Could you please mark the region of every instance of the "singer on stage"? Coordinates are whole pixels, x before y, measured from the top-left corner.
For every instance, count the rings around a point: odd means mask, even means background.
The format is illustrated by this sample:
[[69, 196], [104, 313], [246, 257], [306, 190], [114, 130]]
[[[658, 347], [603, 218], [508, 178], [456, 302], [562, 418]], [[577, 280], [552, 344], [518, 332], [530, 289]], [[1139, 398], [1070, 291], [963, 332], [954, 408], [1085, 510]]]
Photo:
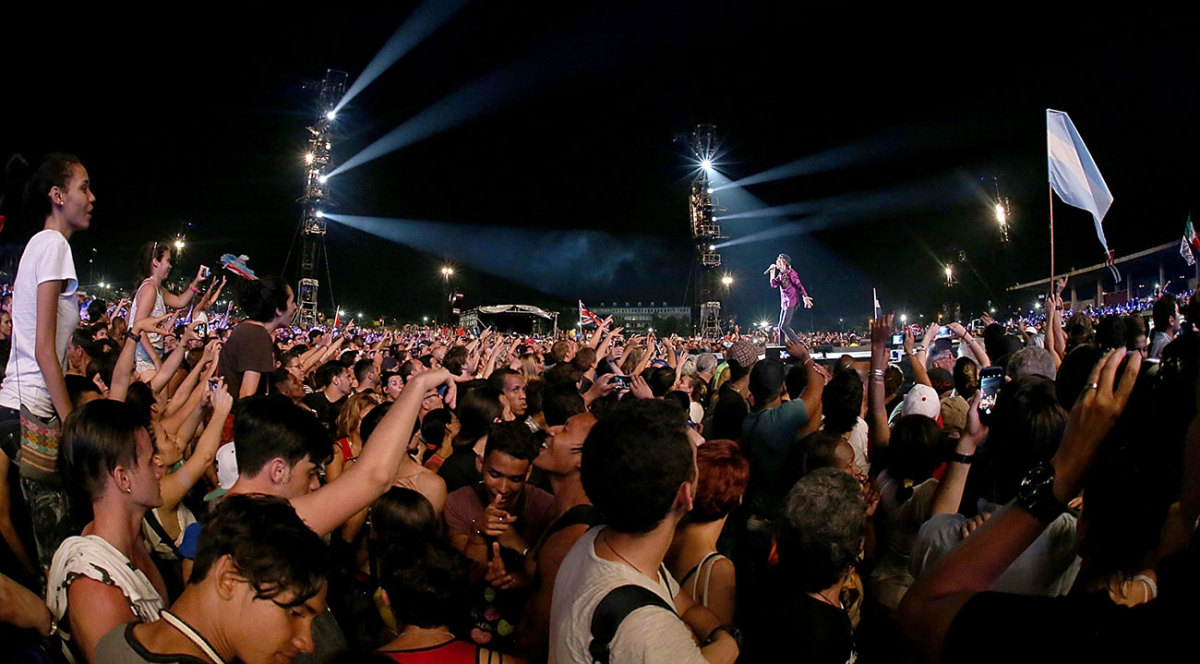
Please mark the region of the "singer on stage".
[[779, 335], [778, 341], [781, 346], [785, 343], [785, 339], [798, 342], [800, 341], [790, 325], [797, 306], [801, 304], [806, 308], [812, 308], [813, 300], [809, 297], [802, 284], [796, 271], [792, 268], [789, 255], [779, 254], [775, 262], [763, 274], [770, 274], [770, 283], [772, 287], [780, 289], [781, 307], [780, 319], [778, 327]]

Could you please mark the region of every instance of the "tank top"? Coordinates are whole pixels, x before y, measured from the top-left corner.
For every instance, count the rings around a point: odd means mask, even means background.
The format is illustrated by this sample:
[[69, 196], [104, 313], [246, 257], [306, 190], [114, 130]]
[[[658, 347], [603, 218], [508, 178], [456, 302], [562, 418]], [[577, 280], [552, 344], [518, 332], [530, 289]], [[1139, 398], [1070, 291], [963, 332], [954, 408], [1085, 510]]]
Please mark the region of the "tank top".
[[[437, 646], [407, 650], [391, 650], [382, 652], [397, 662], [404, 664], [476, 664], [478, 657], [479, 647], [472, 643], [455, 639]], [[497, 664], [502, 661], [502, 657], [496, 656]]]
[[[162, 297], [161, 288], [155, 288], [155, 304], [149, 316], [156, 317], [161, 316], [167, 313], [165, 304]], [[154, 332], [147, 332], [146, 335], [151, 344], [158, 352], [161, 357], [164, 350], [164, 341], [163, 336]], [[139, 285], [139, 289], [147, 283], [153, 284], [152, 278], [147, 278]]]

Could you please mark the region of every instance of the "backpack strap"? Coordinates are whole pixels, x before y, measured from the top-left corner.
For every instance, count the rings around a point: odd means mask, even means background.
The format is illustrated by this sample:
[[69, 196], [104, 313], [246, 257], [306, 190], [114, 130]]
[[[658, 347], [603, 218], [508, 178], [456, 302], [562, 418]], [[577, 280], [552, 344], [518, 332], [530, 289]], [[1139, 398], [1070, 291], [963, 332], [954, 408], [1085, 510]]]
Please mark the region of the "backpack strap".
[[640, 585], [631, 584], [618, 587], [608, 592], [599, 603], [594, 611], [590, 627], [592, 638], [588, 648], [593, 661], [600, 664], [608, 664], [610, 655], [609, 647], [622, 621], [636, 609], [646, 606], [656, 606], [674, 612], [674, 608], [653, 591]]
[[145, 513], [143, 518], [145, 523], [159, 536], [163, 543], [168, 546], [176, 557], [182, 559], [184, 557], [157, 517], [153, 509], [148, 509]]

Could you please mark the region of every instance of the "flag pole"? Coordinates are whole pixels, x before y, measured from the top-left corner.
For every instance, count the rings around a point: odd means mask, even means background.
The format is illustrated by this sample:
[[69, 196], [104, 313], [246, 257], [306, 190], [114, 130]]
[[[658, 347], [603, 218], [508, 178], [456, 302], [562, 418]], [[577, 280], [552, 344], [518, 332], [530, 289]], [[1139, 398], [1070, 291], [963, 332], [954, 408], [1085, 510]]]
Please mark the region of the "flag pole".
[[1054, 196], [1052, 183], [1048, 183], [1049, 197], [1049, 223], [1050, 245], [1050, 288], [1048, 292], [1053, 292], [1054, 287], [1055, 273], [1054, 231], [1053, 214], [1053, 202]]

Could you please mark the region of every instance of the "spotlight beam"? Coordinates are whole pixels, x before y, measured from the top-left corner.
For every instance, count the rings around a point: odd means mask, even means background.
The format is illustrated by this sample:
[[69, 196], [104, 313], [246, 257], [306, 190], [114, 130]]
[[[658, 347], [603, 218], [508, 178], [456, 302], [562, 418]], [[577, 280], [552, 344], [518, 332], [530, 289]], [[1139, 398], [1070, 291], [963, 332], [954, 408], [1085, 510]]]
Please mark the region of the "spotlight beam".
[[[499, 68], [461, 87], [417, 114], [340, 165], [329, 176], [337, 175], [495, 111], [553, 85], [576, 79], [583, 71], [602, 72], [618, 67], [630, 53], [612, 51], [610, 34], [606, 32], [584, 32], [568, 29], [555, 32], [552, 37]], [[581, 30], [594, 29], [589, 23], [581, 22], [577, 27]]]
[[[552, 295], [574, 297], [580, 292], [610, 292], [623, 286], [650, 283], [671, 283], [686, 266], [677, 263], [677, 246], [663, 238], [650, 236], [617, 236], [602, 232], [569, 230], [547, 231], [542, 229], [503, 227], [477, 224], [349, 215], [327, 212], [324, 219], [433, 255], [452, 254], [456, 262], [482, 272], [514, 281]], [[539, 256], [538, 261], [529, 261], [528, 256]], [[596, 261], [595, 256], [606, 256], [604, 261]]]
[[393, 65], [461, 10], [469, 0], [425, 0], [405, 19], [366, 67], [332, 111], [335, 115], [340, 110]]
[[812, 214], [843, 215], [851, 214], [866, 215], [913, 209], [931, 205], [952, 205], [975, 196], [974, 184], [957, 174], [944, 174], [875, 191], [867, 191], [821, 199], [753, 209], [721, 215], [716, 219], [723, 221], [736, 219], [781, 217]]
[[746, 187], [757, 184], [866, 165], [871, 163], [893, 161], [950, 147], [960, 147], [964, 138], [970, 137], [965, 126], [951, 126], [938, 122], [925, 122], [865, 138], [783, 164], [714, 188], [718, 191], [730, 187]]

